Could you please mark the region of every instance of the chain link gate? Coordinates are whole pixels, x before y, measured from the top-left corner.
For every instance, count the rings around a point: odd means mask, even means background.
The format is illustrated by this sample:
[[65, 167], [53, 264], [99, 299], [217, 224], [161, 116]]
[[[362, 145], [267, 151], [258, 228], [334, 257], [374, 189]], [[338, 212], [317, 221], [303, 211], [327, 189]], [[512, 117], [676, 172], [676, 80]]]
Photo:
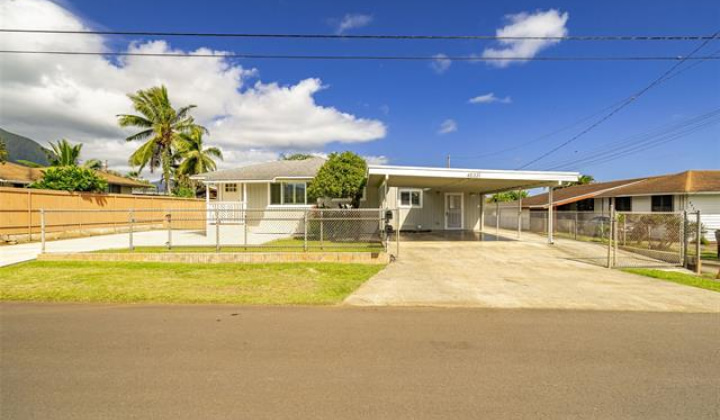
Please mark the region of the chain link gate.
[[612, 216], [611, 236], [609, 243], [609, 257], [608, 266], [619, 268], [649, 268], [678, 267], [684, 265], [687, 245], [686, 236], [686, 222], [684, 213], [674, 212], [670, 213], [648, 212], [614, 212]]

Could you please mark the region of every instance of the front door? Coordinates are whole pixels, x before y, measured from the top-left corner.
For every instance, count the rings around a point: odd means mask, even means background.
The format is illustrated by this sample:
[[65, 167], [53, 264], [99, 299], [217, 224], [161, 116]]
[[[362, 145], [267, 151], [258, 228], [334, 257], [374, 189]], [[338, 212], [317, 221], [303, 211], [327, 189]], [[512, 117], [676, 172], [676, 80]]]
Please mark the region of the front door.
[[445, 193], [445, 229], [451, 230], [463, 228], [463, 193]]

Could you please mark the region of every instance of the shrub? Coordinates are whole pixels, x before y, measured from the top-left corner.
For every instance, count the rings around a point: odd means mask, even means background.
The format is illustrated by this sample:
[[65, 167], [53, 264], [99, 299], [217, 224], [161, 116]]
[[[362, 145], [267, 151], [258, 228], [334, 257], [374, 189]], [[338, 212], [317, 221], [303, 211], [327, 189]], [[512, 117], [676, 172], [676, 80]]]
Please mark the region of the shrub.
[[358, 207], [366, 181], [365, 177], [366, 173], [367, 165], [363, 158], [352, 152], [347, 151], [342, 153], [331, 153], [326, 161], [308, 187], [308, 194], [309, 200], [315, 200], [318, 198], [348, 198], [352, 199], [353, 207]]
[[72, 191], [91, 192], [104, 192], [107, 188], [107, 181], [98, 175], [95, 171], [83, 167], [73, 166], [63, 166], [59, 167], [52, 167], [48, 168], [43, 171], [43, 178], [31, 184], [29, 188]]

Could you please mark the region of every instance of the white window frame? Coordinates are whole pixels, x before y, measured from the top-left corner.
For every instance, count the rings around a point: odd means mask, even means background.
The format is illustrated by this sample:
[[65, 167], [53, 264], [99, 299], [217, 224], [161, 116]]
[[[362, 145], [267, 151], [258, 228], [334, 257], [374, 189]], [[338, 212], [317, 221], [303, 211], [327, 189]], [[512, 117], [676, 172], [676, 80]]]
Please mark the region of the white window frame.
[[231, 193], [237, 192], [237, 183], [225, 183], [224, 186], [224, 192]]
[[[307, 191], [308, 181], [292, 180], [287, 181], [281, 181], [271, 182], [267, 184], [268, 207], [275, 208], [308, 208], [313, 206], [308, 203]], [[305, 204], [285, 204], [284, 193], [285, 188], [283, 184], [305, 184], [304, 193], [304, 200]], [[280, 204], [271, 204], [271, 184], [280, 184]]]
[[[422, 189], [414, 188], [399, 188], [397, 194], [397, 202], [399, 208], [423, 208], [424, 198], [424, 192]], [[410, 200], [409, 204], [402, 204], [402, 193], [407, 191], [410, 195]], [[412, 205], [412, 192], [419, 192], [419, 205]]]

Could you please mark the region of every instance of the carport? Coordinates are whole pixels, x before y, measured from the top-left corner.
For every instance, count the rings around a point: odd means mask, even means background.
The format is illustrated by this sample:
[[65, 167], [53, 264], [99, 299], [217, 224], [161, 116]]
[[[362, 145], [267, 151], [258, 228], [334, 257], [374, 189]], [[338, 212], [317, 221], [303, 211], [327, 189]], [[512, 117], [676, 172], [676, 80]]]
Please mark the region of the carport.
[[[378, 206], [387, 209], [398, 209], [397, 219], [393, 222], [395, 228], [400, 230], [433, 231], [461, 231], [484, 232], [485, 195], [508, 191], [548, 187], [549, 191], [549, 200], [552, 201], [553, 189], [565, 183], [577, 181], [580, 174], [576, 172], [499, 170], [422, 167], [379, 165], [369, 165], [367, 174], [369, 195], [375, 191]], [[552, 231], [553, 211], [551, 205], [548, 214], [548, 242], [553, 243]]]

